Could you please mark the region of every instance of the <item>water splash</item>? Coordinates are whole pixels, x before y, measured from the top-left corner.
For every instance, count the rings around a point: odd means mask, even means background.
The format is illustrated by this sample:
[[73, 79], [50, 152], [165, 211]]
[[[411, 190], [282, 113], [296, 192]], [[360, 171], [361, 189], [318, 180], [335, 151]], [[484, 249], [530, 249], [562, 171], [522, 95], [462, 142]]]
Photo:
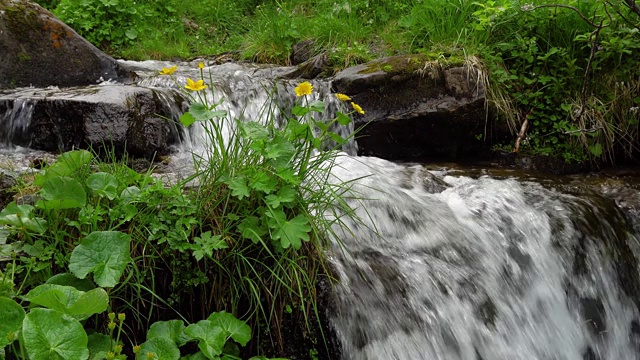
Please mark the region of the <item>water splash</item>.
[[7, 107], [4, 114], [0, 114], [0, 147], [11, 147], [15, 139], [19, 139], [26, 137], [31, 121], [32, 115], [36, 105], [36, 101], [29, 99], [14, 99], [12, 107]]
[[[444, 359], [449, 360], [530, 359], [638, 359], [638, 310], [632, 298], [620, 286], [622, 269], [614, 265], [613, 246], [625, 246], [637, 241], [627, 230], [617, 231], [627, 223], [614, 204], [592, 194], [569, 195], [547, 189], [535, 183], [482, 178], [444, 177], [448, 188], [424, 186], [434, 181], [430, 175], [415, 177], [420, 171], [372, 158], [344, 158], [334, 172], [337, 179], [345, 180], [367, 176], [355, 182], [354, 189], [360, 199], [353, 202], [363, 223], [346, 220], [350, 231], [340, 235], [342, 251], [337, 250], [334, 261], [341, 282], [336, 291], [337, 310], [333, 319], [346, 359]], [[630, 266], [631, 271], [637, 276], [637, 267]], [[596, 220], [600, 225], [587, 227]]]

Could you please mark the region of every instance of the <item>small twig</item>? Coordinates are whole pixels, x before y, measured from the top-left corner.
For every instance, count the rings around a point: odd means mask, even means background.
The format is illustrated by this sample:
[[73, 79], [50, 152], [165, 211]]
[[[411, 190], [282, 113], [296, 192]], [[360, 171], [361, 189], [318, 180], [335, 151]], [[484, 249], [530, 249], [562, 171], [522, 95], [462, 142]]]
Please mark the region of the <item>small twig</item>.
[[593, 127], [595, 128], [587, 129], [580, 129], [576, 130], [568, 131], [563, 132], [563, 134], [569, 135], [579, 133], [594, 133], [604, 129], [603, 127]]
[[[580, 10], [575, 7], [569, 5], [557, 4], [546, 4], [542, 5], [537, 5], [529, 8], [524, 11], [532, 11], [541, 8], [565, 8], [573, 11], [579, 15], [586, 23], [595, 28], [599, 28], [608, 27], [611, 23], [611, 21], [605, 25], [601, 24], [599, 25], [593, 22], [580, 12]], [[607, 13], [610, 21], [611, 19], [610, 15]], [[606, 6], [605, 9], [606, 12]], [[634, 0], [629, 0], [632, 1]]]
[[517, 138], [515, 144], [513, 151], [514, 153], [518, 153], [520, 149], [520, 146], [521, 142], [525, 137], [529, 124], [529, 114], [527, 114], [523, 123]]

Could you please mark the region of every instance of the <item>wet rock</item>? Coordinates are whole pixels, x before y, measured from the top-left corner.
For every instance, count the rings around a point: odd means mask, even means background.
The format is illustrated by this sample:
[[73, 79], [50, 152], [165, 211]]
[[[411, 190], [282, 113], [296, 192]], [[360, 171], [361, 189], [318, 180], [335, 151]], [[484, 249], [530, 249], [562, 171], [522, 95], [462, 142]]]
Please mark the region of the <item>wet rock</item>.
[[28, 86], [40, 87], [53, 85], [63, 87], [87, 85], [110, 79], [122, 82], [130, 81], [136, 75], [124, 66], [102, 52], [58, 19], [50, 12], [36, 4], [25, 0], [0, 0], [0, 89]]
[[579, 300], [581, 304], [582, 315], [585, 320], [588, 327], [592, 334], [597, 335], [601, 334], [602, 332], [606, 331], [606, 316], [605, 309], [602, 303], [599, 299], [591, 298], [583, 298]]
[[301, 64], [288, 70], [279, 76], [280, 78], [287, 79], [313, 79], [319, 77], [326, 77], [332, 73], [333, 69], [329, 61], [327, 53], [322, 53], [313, 57]]
[[[357, 117], [355, 122], [357, 126], [366, 125], [357, 136], [360, 153], [390, 159], [425, 159], [434, 158], [445, 159], [476, 158], [489, 153], [490, 141], [508, 138], [508, 128], [488, 123], [485, 108], [485, 92], [479, 72], [473, 67], [464, 63], [430, 61], [422, 55], [388, 57], [343, 70], [334, 77], [333, 84], [336, 91], [348, 95], [365, 110], [365, 114]], [[488, 136], [489, 141], [482, 140], [484, 133]]]
[[480, 304], [477, 309], [476, 313], [479, 319], [483, 321], [484, 324], [491, 327], [495, 327], [495, 322], [497, 315], [497, 308], [494, 302], [489, 298], [488, 298]]
[[315, 42], [312, 38], [295, 44], [292, 46], [291, 51], [290, 61], [292, 65], [298, 65], [303, 63], [307, 61], [312, 57], [315, 50]]
[[13, 188], [17, 183], [15, 177], [5, 173], [0, 172], [0, 209], [3, 209], [7, 204], [11, 202], [14, 196], [17, 192]]
[[92, 148], [100, 153], [114, 151], [117, 156], [127, 153], [130, 157], [140, 157], [149, 159], [169, 153], [170, 146], [178, 142], [182, 134], [182, 128], [176, 123], [186, 104], [185, 99], [178, 91], [167, 89], [155, 89], [124, 85], [111, 85], [64, 89], [22, 89], [0, 92], [0, 142], [53, 152], [64, 151], [80, 148], [85, 149]]

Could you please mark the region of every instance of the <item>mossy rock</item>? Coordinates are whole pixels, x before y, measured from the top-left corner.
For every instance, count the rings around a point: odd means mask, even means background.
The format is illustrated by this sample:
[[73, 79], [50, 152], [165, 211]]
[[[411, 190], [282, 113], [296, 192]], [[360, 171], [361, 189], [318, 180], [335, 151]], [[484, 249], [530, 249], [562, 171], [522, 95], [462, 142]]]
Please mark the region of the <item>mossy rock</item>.
[[425, 54], [415, 54], [389, 57], [345, 69], [336, 75], [333, 80], [334, 91], [348, 95], [364, 109], [364, 115], [356, 115], [355, 125], [365, 127], [359, 132], [358, 143], [360, 154], [371, 155], [394, 160], [409, 160], [433, 158], [452, 160], [462, 160], [488, 154], [492, 139], [503, 140], [509, 133], [508, 129], [487, 120], [483, 82], [478, 69], [465, 64], [461, 65], [443, 58], [435, 59]]
[[132, 80], [136, 75], [124, 66], [95, 47], [58, 19], [50, 12], [36, 4], [25, 0], [0, 0], [0, 88], [8, 88], [28, 86], [44, 87], [53, 85], [63, 87], [88, 85], [109, 79], [125, 82]]

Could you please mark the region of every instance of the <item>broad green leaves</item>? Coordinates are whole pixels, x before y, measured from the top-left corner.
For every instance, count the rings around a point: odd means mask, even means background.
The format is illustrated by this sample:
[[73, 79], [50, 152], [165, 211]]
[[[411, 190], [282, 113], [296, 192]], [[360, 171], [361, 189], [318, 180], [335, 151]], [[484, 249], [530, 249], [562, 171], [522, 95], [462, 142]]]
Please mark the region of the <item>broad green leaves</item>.
[[32, 214], [34, 207], [30, 205], [17, 205], [14, 201], [5, 207], [0, 213], [0, 225], [6, 225], [11, 227], [16, 230], [24, 232], [40, 233], [44, 233], [47, 227], [47, 222], [45, 219], [33, 216]]
[[223, 329], [227, 337], [231, 337], [235, 341], [244, 347], [251, 338], [251, 330], [248, 325], [231, 314], [224, 311], [211, 314], [207, 320], [215, 324]]
[[143, 354], [151, 353], [157, 356], [155, 359], [160, 360], [176, 360], [180, 359], [180, 351], [178, 347], [175, 342], [171, 339], [166, 337], [157, 337], [146, 340], [146, 342], [141, 345], [140, 353]]
[[221, 354], [227, 339], [227, 334], [225, 330], [211, 321], [207, 320], [202, 320], [197, 323], [189, 325], [184, 332], [191, 337], [198, 340], [198, 346], [199, 348], [207, 358], [211, 359], [220, 355]]
[[71, 317], [51, 309], [34, 309], [23, 319], [23, 337], [26, 350], [31, 360], [83, 360], [88, 358], [89, 354], [87, 345], [88, 341], [87, 335], [79, 322]]
[[94, 157], [91, 153], [85, 150], [76, 150], [63, 153], [56, 161], [56, 162], [49, 167], [44, 171], [37, 175], [34, 181], [34, 185], [42, 186], [46, 180], [58, 177], [68, 177], [72, 175], [77, 171], [92, 161]]
[[88, 187], [94, 191], [98, 196], [106, 197], [110, 200], [114, 199], [118, 196], [117, 192], [119, 183], [117, 178], [110, 174], [102, 172], [98, 172], [93, 174], [89, 176], [86, 182]]
[[303, 215], [297, 215], [292, 219], [283, 221], [281, 217], [276, 218], [270, 223], [278, 225], [271, 226], [277, 229], [272, 237], [275, 240], [280, 240], [282, 247], [286, 249], [290, 246], [294, 246], [292, 247], [298, 250], [301, 246], [301, 241], [309, 241], [309, 233], [311, 230], [308, 219]]
[[112, 287], [116, 285], [123, 273], [124, 269], [131, 260], [130, 255], [130, 236], [124, 233], [115, 231], [98, 231], [90, 234], [82, 240], [72, 253], [69, 268], [73, 274], [79, 278], [83, 279], [90, 273], [94, 273], [94, 279], [95, 283], [102, 287]]
[[105, 290], [101, 288], [97, 288], [86, 292], [78, 290], [74, 287], [51, 284], [43, 284], [30, 291], [25, 297], [28, 300], [33, 304], [43, 306], [77, 318], [79, 320], [85, 319], [92, 315], [106, 311], [108, 304], [108, 296]]
[[14, 340], [11, 340], [17, 338], [17, 334], [21, 327], [25, 314], [23, 307], [11, 299], [4, 297], [0, 297], [0, 319], [2, 319], [0, 322], [0, 349]]
[[152, 324], [147, 333], [147, 339], [162, 337], [168, 338], [175, 342], [178, 346], [182, 346], [192, 339], [184, 334], [185, 327], [183, 321], [179, 320], [170, 320], [168, 321], [159, 321]]
[[44, 181], [40, 194], [44, 200], [37, 203], [37, 206], [46, 209], [61, 209], [80, 208], [86, 204], [86, 193], [83, 186], [77, 179], [59, 176], [57, 177], [50, 178]]

